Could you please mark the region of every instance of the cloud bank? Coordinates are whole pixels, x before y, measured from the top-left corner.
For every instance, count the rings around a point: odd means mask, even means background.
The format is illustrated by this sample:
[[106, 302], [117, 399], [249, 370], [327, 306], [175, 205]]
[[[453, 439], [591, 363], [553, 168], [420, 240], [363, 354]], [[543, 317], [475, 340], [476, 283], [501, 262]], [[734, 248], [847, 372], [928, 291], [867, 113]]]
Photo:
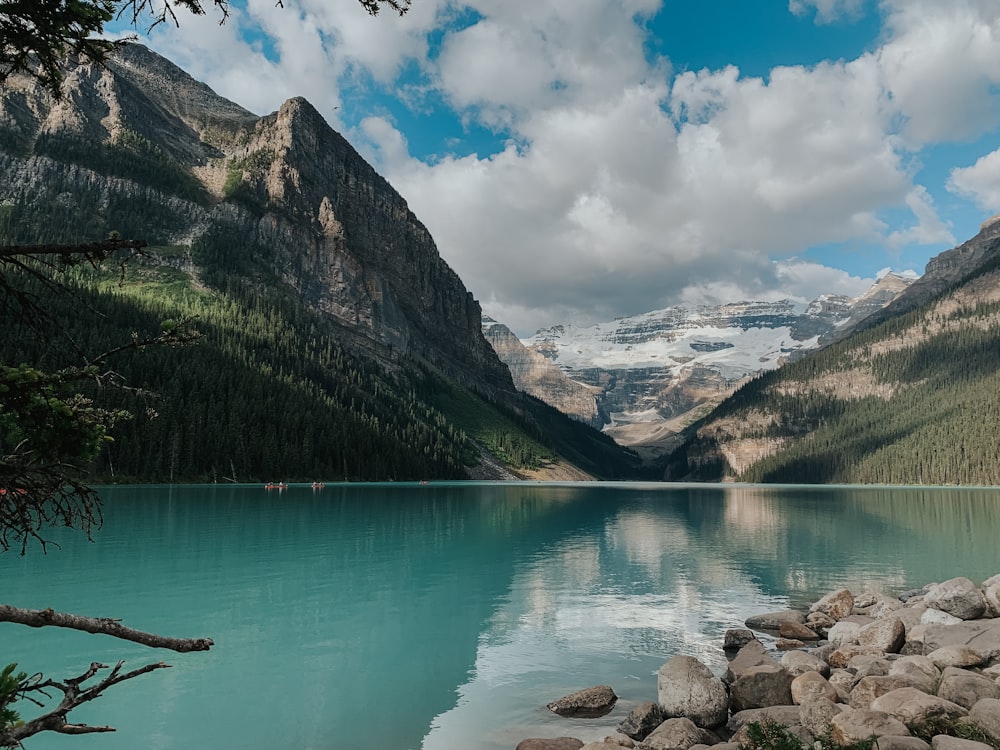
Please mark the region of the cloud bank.
[[[272, 0], [251, 0], [221, 29], [213, 19], [185, 21], [181, 31], [153, 35], [151, 45], [223, 94], [258, 112], [272, 111], [292, 95], [305, 95], [374, 162], [432, 232], [443, 256], [492, 315], [521, 333], [566, 320], [585, 323], [681, 303], [789, 298], [807, 300], [822, 292], [860, 293], [872, 278], [802, 258], [805, 249], [820, 246], [903, 248], [956, 242], [926, 185], [917, 182], [921, 156], [936, 144], [974, 138], [1000, 127], [1000, 5], [980, 0], [882, 0], [882, 36], [870, 50], [853, 59], [773, 68], [766, 78], [743, 76], [737, 67], [675, 71], [670, 58], [649, 53], [650, 21], [661, 8], [660, 0], [416, 0], [407, 17], [370, 19], [356, 3], [300, 0], [275, 10]], [[406, 132], [385, 107], [343, 123], [341, 106], [365, 88], [402, 94], [415, 114], [443, 108], [467, 125], [492, 129], [506, 143], [493, 154], [413, 155]], [[998, 151], [951, 172], [947, 188], [985, 209], [1000, 210], [1000, 155]], [[863, 11], [861, 0], [790, 0], [789, 11], [824, 23], [845, 22]]]

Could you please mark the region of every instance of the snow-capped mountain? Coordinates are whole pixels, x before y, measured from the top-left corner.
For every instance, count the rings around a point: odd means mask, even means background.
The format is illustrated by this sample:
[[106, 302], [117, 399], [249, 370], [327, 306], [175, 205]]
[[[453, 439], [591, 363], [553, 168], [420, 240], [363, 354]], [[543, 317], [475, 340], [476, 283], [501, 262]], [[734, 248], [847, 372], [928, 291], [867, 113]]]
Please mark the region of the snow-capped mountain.
[[[889, 273], [881, 277], [865, 294], [855, 298], [827, 294], [806, 305], [789, 302], [745, 302], [690, 308], [672, 307], [590, 326], [560, 325], [540, 330], [520, 343], [530, 352], [540, 354], [572, 380], [589, 387], [595, 394], [595, 406], [573, 415], [592, 424], [596, 413], [607, 419], [603, 428], [623, 444], [660, 452], [672, 434], [729, 395], [745, 379], [829, 342], [893, 299], [914, 280]], [[552, 404], [539, 373], [538, 358], [514, 351], [509, 342], [497, 352], [510, 367], [516, 386]], [[523, 363], [532, 361], [531, 376]]]

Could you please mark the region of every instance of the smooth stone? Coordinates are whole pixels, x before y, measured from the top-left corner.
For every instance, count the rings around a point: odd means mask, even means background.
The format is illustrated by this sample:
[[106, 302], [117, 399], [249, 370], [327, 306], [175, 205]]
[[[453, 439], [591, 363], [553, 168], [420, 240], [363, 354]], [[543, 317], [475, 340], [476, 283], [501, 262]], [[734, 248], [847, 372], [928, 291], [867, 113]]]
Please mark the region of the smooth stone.
[[996, 699], [986, 698], [977, 702], [971, 709], [969, 713], [969, 718], [971, 722], [1000, 742], [1000, 700]]
[[958, 617], [937, 609], [928, 608], [921, 615], [920, 623], [926, 625], [930, 625], [934, 624], [946, 626], [960, 624], [963, 620]]
[[795, 677], [792, 681], [790, 687], [792, 704], [801, 705], [817, 698], [825, 698], [831, 701], [836, 701], [838, 697], [836, 689], [820, 673], [813, 671], [809, 671]]
[[549, 710], [561, 716], [583, 718], [596, 718], [605, 715], [611, 711], [618, 698], [611, 687], [606, 685], [600, 685], [582, 689], [546, 705]]
[[723, 682], [727, 684], [732, 683], [744, 671], [752, 667], [763, 666], [777, 666], [777, 662], [759, 640], [754, 639], [739, 650], [735, 656], [729, 661]]
[[849, 702], [852, 707], [858, 709], [869, 709], [877, 698], [896, 689], [911, 686], [908, 682], [900, 678], [888, 676], [868, 676], [857, 682], [851, 692]]
[[889, 675], [907, 681], [911, 686], [929, 694], [936, 694], [941, 675], [941, 670], [928, 657], [919, 655], [901, 657], [892, 663], [889, 670]]
[[805, 623], [805, 615], [801, 611], [793, 610], [785, 610], [781, 611], [751, 616], [745, 620], [746, 627], [755, 630], [778, 631], [782, 621], [792, 621], [800, 623]]
[[794, 639], [778, 638], [775, 642], [775, 648], [779, 651], [785, 652], [802, 648], [806, 645], [803, 641]]
[[903, 736], [887, 735], [877, 739], [875, 744], [872, 750], [930, 750], [930, 744], [920, 738], [908, 736]]
[[688, 656], [675, 656], [663, 665], [658, 672], [658, 704], [667, 718], [684, 717], [703, 727], [711, 728], [725, 723], [729, 713], [729, 698], [724, 684], [706, 666], [696, 659]]
[[827, 631], [827, 638], [830, 643], [839, 646], [843, 646], [857, 643], [862, 627], [859, 623], [848, 621], [839, 621]]
[[819, 640], [819, 635], [813, 630], [804, 624], [789, 620], [781, 622], [778, 633], [784, 638], [805, 641]]
[[984, 598], [989, 608], [989, 616], [995, 618], [1000, 618], [1000, 582], [989, 586], [984, 586], [983, 593]]
[[986, 609], [986, 603], [980, 590], [970, 579], [963, 577], [956, 577], [943, 582], [930, 589], [924, 597], [924, 602], [928, 607], [940, 610], [964, 620], [973, 620], [983, 615]]
[[935, 750], [994, 750], [992, 746], [985, 743], [953, 737], [946, 735], [938, 735], [932, 738], [931, 747]]
[[883, 711], [892, 715], [907, 725], [921, 724], [935, 718], [956, 718], [967, 715], [967, 710], [958, 705], [934, 696], [929, 695], [911, 687], [904, 687], [889, 692], [874, 700], [871, 707], [874, 710]]
[[1000, 699], [1000, 685], [987, 677], [966, 670], [953, 667], [948, 667], [944, 669], [937, 693], [938, 697], [948, 700], [970, 710], [979, 701], [983, 699]]
[[796, 677], [809, 671], [817, 672], [825, 677], [830, 674], [830, 668], [827, 662], [810, 652], [800, 651], [796, 651], [785, 652], [780, 661], [780, 665], [794, 677]]
[[665, 720], [641, 743], [644, 750], [685, 750], [703, 742], [702, 731], [690, 719], [679, 717]]
[[928, 653], [927, 657], [937, 666], [943, 670], [947, 667], [973, 667], [981, 665], [987, 661], [988, 657], [977, 650], [962, 646], [944, 646]]
[[897, 653], [905, 642], [905, 627], [900, 619], [895, 617], [889, 617], [862, 627], [856, 638], [860, 646], [880, 649], [887, 653]]
[[931, 625], [926, 628], [923, 639], [928, 652], [946, 646], [956, 645], [967, 646], [984, 654], [989, 654], [1000, 656], [1000, 618], [961, 622], [949, 627], [938, 625]]
[[780, 705], [792, 705], [791, 684], [793, 677], [779, 666], [757, 666], [744, 670], [730, 686], [730, 705], [734, 711]]
[[831, 723], [831, 736], [835, 743], [841, 745], [849, 745], [875, 737], [886, 735], [900, 736], [909, 734], [907, 727], [900, 721], [894, 717], [881, 711], [856, 709], [843, 712], [834, 717]]

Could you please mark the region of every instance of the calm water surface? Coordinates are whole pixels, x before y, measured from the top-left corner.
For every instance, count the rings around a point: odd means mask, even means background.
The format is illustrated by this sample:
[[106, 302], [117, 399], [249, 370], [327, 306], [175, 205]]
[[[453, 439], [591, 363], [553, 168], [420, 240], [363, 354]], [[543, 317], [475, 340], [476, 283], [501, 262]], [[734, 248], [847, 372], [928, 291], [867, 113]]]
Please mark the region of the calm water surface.
[[[636, 703], [656, 697], [656, 669], [676, 652], [694, 655], [721, 671], [721, 635], [751, 614], [808, 603], [835, 587], [896, 591], [963, 574], [978, 582], [1000, 571], [1000, 491], [972, 490], [588, 484], [329, 485], [321, 491], [295, 486], [280, 493], [254, 486], [112, 487], [103, 493], [107, 518], [93, 545], [75, 534], [60, 534], [61, 550], [0, 555], [0, 602], [123, 619], [129, 626], [175, 636], [211, 636], [217, 644], [209, 653], [185, 654], [146, 649], [101, 636], [0, 624], [0, 660], [59, 677], [76, 676], [95, 660], [134, 667], [161, 660], [174, 665], [112, 689], [96, 702], [73, 712], [76, 721], [117, 726], [118, 733], [78, 737], [38, 736], [27, 749], [122, 750], [409, 750], [509, 749], [526, 736], [604, 737]], [[622, 697], [612, 714], [599, 720], [563, 720], [544, 709], [546, 703], [578, 688], [607, 683]]]

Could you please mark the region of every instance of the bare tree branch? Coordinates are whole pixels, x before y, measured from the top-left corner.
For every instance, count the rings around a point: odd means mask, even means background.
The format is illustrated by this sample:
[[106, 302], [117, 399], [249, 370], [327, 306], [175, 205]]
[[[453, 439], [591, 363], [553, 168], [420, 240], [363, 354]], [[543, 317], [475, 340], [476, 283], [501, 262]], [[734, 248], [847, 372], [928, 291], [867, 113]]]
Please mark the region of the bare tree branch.
[[114, 252], [123, 249], [141, 249], [147, 247], [148, 243], [144, 240], [134, 240], [108, 239], [107, 240], [77, 244], [0, 245], [0, 257], [11, 257], [23, 255], [32, 255], [55, 254], [62, 255], [79, 254], [96, 255], [107, 257]]
[[82, 684], [108, 666], [94, 662], [82, 675], [59, 682], [51, 679], [42, 681], [37, 678], [31, 678], [23, 686], [20, 692], [25, 698], [27, 693], [39, 692], [47, 696], [46, 689], [55, 689], [63, 692], [63, 698], [55, 709], [20, 725], [0, 729], [0, 747], [19, 747], [22, 740], [44, 731], [53, 731], [58, 733], [74, 735], [115, 731], [114, 727], [69, 723], [67, 716], [72, 709], [97, 698], [109, 687], [149, 672], [170, 666], [162, 662], [147, 665], [123, 674], [121, 670], [124, 662], [119, 661], [107, 676], [91, 687], [85, 689]]
[[121, 625], [119, 620], [108, 618], [97, 618], [57, 612], [51, 609], [39, 610], [23, 609], [0, 603], [0, 622], [11, 622], [36, 627], [52, 626], [78, 630], [90, 633], [103, 634], [155, 648], [166, 648], [180, 653], [209, 650], [214, 643], [211, 638], [196, 638], [186, 639], [160, 636]]

